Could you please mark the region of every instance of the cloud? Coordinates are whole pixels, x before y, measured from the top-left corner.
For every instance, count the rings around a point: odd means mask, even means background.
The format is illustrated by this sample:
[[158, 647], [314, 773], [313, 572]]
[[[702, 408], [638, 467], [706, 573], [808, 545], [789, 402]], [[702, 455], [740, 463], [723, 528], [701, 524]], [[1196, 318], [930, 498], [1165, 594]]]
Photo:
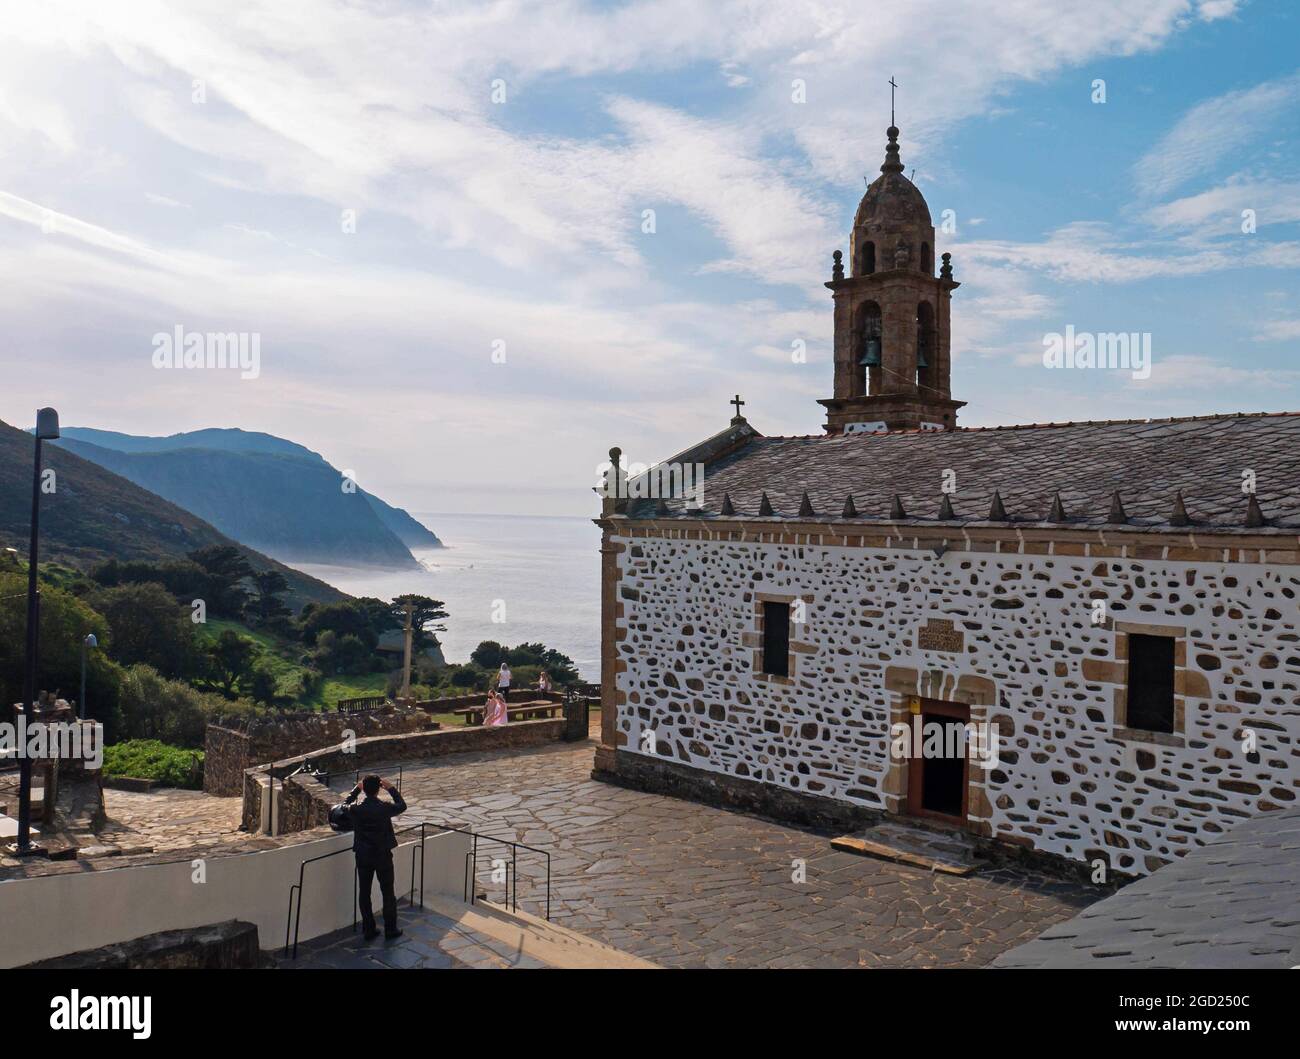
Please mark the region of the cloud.
[[1134, 180], [1143, 196], [1154, 198], [1168, 194], [1195, 176], [1204, 175], [1222, 160], [1257, 142], [1262, 129], [1300, 102], [1300, 73], [1264, 83], [1249, 89], [1233, 91], [1198, 104], [1186, 113], [1134, 166]]
[[1145, 219], [1159, 230], [1181, 230], [1205, 237], [1242, 234], [1243, 210], [1253, 210], [1257, 229], [1264, 230], [1277, 225], [1300, 221], [1300, 182], [1254, 179], [1238, 176], [1228, 182], [1200, 193], [1155, 206], [1145, 211]]
[[1052, 231], [1043, 241], [975, 241], [961, 245], [962, 260], [988, 265], [1004, 265], [1039, 272], [1064, 282], [1128, 283], [1163, 277], [1199, 275], [1246, 268], [1300, 268], [1300, 242], [1262, 242], [1243, 235], [1237, 244], [1185, 249], [1176, 244], [1155, 241], [1121, 240], [1105, 222], [1076, 222]]
[[[466, 480], [535, 459], [539, 478], [554, 482], [615, 441], [658, 456], [727, 421], [725, 399], [740, 388], [763, 430], [816, 430], [829, 381], [830, 297], [822, 287], [832, 250], [845, 247], [844, 216], [882, 156], [889, 74], [898, 72], [905, 161], [943, 171], [945, 137], [967, 118], [1000, 110], [1012, 89], [1107, 57], [1156, 50], [1193, 20], [1226, 17], [1233, 5], [1102, 0], [1074, 9], [1021, 0], [977, 6], [934, 0], [876, 3], [866, 15], [859, 0], [754, 5], [748, 0], [632, 0], [615, 6], [569, 0], [360, 5], [348, 0], [250, 0], [233, 19], [225, 2], [51, 0], [37, 12], [16, 11], [0, 24], [0, 266], [11, 279], [0, 291], [7, 322], [0, 364], [21, 366], [25, 347], [53, 349], [49, 375], [9, 371], [4, 400], [35, 407], [48, 385], [105, 425], [181, 430], [221, 418], [284, 433], [321, 449], [456, 453], [455, 473]], [[958, 244], [963, 296], [954, 307], [957, 355], [998, 356], [1010, 327], [1057, 310], [1058, 296], [1034, 289], [1040, 277], [1108, 282], [1294, 258], [1290, 244], [1198, 248], [1121, 239], [1107, 226], [1068, 225], [1028, 243], [994, 240]], [[179, 373], [164, 380], [146, 366], [147, 336], [174, 323], [264, 333], [264, 384], [232, 389]], [[1156, 221], [1176, 234], [1231, 203], [1170, 203]], [[641, 210], [659, 211], [658, 234], [640, 233]], [[338, 216], [357, 210], [358, 233], [342, 235]], [[490, 362], [492, 340], [506, 341], [507, 365]], [[529, 410], [503, 425], [500, 407], [518, 402]], [[808, 342], [808, 364], [789, 358], [795, 340]], [[383, 447], [371, 440], [376, 415], [387, 421]], [[791, 99], [793, 78], [805, 80], [807, 103]], [[493, 80], [506, 82], [508, 102], [492, 102]]]

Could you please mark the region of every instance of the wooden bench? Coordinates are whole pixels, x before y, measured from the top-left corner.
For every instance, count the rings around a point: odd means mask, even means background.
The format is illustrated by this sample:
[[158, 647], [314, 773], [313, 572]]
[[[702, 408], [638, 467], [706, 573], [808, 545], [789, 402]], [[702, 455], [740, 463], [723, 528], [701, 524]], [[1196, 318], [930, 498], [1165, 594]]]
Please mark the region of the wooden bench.
[[[563, 711], [564, 703], [543, 699], [507, 705], [507, 720], [528, 720], [540, 718], [552, 718]], [[467, 725], [481, 725], [486, 706], [482, 704], [452, 710], [453, 715], [464, 716]]]

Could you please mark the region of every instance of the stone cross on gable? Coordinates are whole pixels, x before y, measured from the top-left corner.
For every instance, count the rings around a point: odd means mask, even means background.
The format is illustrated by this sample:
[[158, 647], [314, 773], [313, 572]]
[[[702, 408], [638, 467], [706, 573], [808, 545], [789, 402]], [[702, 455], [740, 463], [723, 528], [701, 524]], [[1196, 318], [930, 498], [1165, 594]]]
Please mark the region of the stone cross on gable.
[[742, 401], [738, 393], [730, 403], [734, 405], [736, 410], [733, 422], [742, 419], [741, 408], [746, 402]]

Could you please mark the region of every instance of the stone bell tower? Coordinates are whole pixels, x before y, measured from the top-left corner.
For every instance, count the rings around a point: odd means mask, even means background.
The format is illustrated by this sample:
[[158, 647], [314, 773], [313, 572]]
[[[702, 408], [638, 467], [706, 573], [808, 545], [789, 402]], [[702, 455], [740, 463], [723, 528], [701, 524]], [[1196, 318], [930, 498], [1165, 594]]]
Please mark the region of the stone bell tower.
[[826, 432], [833, 434], [866, 430], [956, 429], [956, 411], [966, 403], [950, 398], [950, 296], [956, 287], [948, 253], [936, 278], [934, 260], [935, 231], [925, 198], [905, 175], [898, 144], [899, 129], [891, 125], [881, 174], [867, 189], [856, 212], [850, 243], [850, 274], [846, 277], [841, 251], [835, 251], [832, 281], [825, 283], [834, 296], [834, 397], [818, 401], [827, 408]]

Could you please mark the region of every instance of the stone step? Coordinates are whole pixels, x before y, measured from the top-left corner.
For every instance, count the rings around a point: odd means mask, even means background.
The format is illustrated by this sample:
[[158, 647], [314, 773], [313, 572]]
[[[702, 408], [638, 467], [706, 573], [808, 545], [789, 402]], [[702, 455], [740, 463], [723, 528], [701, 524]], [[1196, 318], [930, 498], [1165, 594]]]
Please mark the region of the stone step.
[[934, 831], [892, 823], [874, 825], [855, 835], [841, 836], [830, 841], [833, 849], [909, 865], [940, 873], [962, 876], [971, 874], [978, 866], [974, 846], [965, 836]]
[[512, 911], [490, 902], [480, 901], [471, 906], [453, 899], [434, 896], [431, 900], [428, 896], [425, 903], [439, 913], [458, 922], [468, 929], [503, 941], [522, 953], [554, 968], [633, 969], [656, 969], [657, 965], [529, 913]]
[[[17, 820], [6, 815], [0, 814], [0, 839], [12, 839], [16, 838], [18, 830]], [[33, 835], [39, 835], [38, 829], [34, 827], [30, 827], [30, 833]]]

